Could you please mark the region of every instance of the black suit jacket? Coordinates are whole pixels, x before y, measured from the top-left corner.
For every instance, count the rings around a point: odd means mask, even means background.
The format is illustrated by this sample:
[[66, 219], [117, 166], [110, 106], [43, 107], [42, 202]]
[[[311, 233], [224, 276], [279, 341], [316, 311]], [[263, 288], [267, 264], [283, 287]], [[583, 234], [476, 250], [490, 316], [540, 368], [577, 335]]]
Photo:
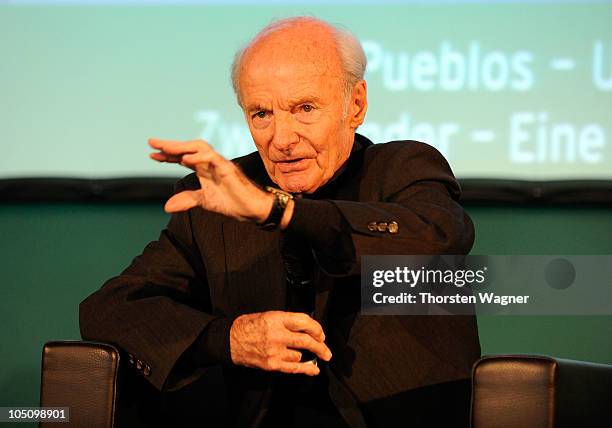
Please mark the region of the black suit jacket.
[[[445, 159], [431, 146], [414, 141], [398, 141], [375, 145], [358, 134], [349, 161], [335, 178], [312, 195], [297, 199], [293, 217], [286, 231], [262, 231], [253, 223], [237, 221], [199, 208], [173, 215], [157, 241], [151, 242], [127, 269], [85, 300], [79, 308], [82, 338], [114, 342], [131, 354], [140, 373], [158, 389], [176, 389], [207, 373], [214, 364], [227, 368], [234, 401], [241, 424], [256, 426], [265, 411], [276, 373], [232, 366], [229, 349], [229, 329], [234, 318], [245, 313], [285, 309], [286, 287], [280, 248], [281, 233], [292, 233], [312, 249], [315, 260], [316, 318], [322, 323], [334, 358], [322, 367], [330, 380], [329, 393], [344, 417], [355, 427], [364, 423], [356, 404], [368, 403], [421, 387], [470, 377], [472, 363], [481, 355], [476, 324], [473, 316], [360, 316], [360, 256], [370, 254], [467, 254], [474, 240], [473, 223], [457, 202], [461, 191]], [[246, 175], [261, 185], [272, 184], [257, 152], [234, 160]], [[398, 222], [398, 234], [371, 230], [371, 222]], [[193, 173], [177, 183], [176, 191], [199, 188], [198, 178]], [[196, 352], [199, 364], [194, 367], [189, 352]]]

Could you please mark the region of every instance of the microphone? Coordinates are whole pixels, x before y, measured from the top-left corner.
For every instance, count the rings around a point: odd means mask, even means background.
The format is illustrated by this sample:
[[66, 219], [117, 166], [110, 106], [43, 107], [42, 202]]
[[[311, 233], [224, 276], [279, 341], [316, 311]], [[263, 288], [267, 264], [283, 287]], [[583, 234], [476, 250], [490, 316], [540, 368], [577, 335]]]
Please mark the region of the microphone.
[[[314, 318], [315, 300], [315, 294], [313, 282], [314, 260], [311, 253], [310, 248], [306, 243], [300, 241], [296, 236], [289, 234], [285, 234], [282, 238], [282, 243], [281, 248], [285, 270], [287, 287], [286, 291], [287, 299], [287, 309], [292, 312], [303, 312]], [[307, 362], [317, 365], [317, 358], [315, 354], [306, 350], [301, 350], [302, 354], [301, 362]]]

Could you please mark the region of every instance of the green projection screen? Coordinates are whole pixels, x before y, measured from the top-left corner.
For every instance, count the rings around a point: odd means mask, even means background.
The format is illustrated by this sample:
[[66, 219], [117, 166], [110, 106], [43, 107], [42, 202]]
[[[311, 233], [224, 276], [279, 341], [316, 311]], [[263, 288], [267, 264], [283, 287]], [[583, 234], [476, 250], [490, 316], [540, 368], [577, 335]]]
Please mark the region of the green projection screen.
[[459, 177], [539, 180], [612, 179], [612, 2], [523, 1], [469, 2], [440, 1], [324, 2], [237, 1], [232, 2], [0, 1], [0, 140], [3, 148], [0, 160], [0, 178], [41, 177], [73, 177], [90, 178], [180, 176], [188, 171], [174, 165], [159, 165], [148, 158], [147, 138], [206, 139], [229, 159], [255, 150], [231, 88], [228, 71], [235, 51], [272, 19], [296, 15], [313, 15], [348, 28], [361, 40], [369, 61], [367, 76], [370, 104], [365, 124], [358, 130], [375, 142], [412, 138], [434, 145], [446, 156]]

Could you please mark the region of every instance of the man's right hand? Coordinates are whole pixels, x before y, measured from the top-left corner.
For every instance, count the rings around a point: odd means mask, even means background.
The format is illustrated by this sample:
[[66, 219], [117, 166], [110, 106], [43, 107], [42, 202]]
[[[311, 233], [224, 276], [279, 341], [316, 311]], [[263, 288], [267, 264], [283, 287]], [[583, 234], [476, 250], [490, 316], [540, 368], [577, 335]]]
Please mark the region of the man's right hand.
[[286, 373], [300, 373], [312, 376], [319, 374], [320, 370], [315, 364], [301, 361], [301, 350], [307, 350], [313, 353], [322, 360], [329, 361], [332, 355], [330, 349], [324, 344], [325, 336], [321, 326], [318, 322], [306, 314], [280, 311], [269, 311], [265, 312], [242, 315], [235, 319], [230, 330], [230, 348], [232, 361], [236, 364], [271, 371], [278, 371]]

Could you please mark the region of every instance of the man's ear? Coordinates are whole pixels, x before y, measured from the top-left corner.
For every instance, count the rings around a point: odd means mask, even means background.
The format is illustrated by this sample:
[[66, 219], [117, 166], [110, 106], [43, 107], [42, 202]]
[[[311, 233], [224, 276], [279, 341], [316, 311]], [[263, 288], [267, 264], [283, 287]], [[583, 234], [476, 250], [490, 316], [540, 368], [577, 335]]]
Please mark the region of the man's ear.
[[355, 129], [363, 123], [366, 113], [368, 104], [367, 101], [367, 86], [365, 80], [361, 80], [354, 86], [348, 112], [349, 116], [350, 128]]

